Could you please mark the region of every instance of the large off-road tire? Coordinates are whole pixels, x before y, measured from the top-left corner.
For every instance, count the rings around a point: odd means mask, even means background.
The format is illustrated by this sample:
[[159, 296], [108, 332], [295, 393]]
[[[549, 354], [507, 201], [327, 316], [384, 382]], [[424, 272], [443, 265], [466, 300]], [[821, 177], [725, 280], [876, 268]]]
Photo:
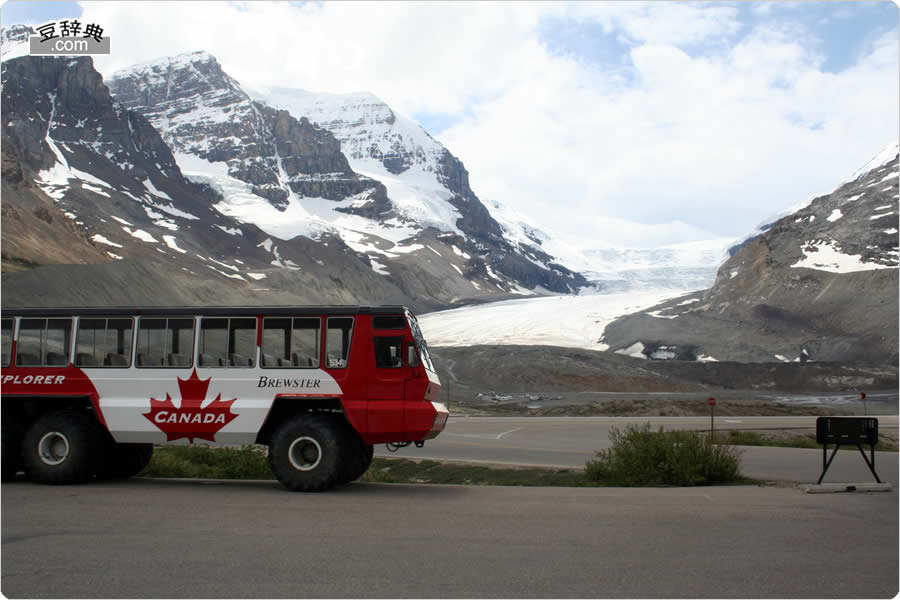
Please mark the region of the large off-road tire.
[[23, 463], [22, 458], [22, 448], [23, 428], [20, 419], [14, 415], [11, 414], [2, 416], [2, 430], [0, 440], [2, 440], [2, 480], [7, 481], [13, 479], [16, 475], [18, 471], [22, 470]]
[[354, 481], [363, 475], [371, 464], [374, 452], [374, 446], [370, 444], [365, 444], [357, 432], [350, 430], [348, 433], [348, 443], [352, 451], [350, 458], [347, 462], [341, 478], [340, 483], [346, 483]]
[[104, 454], [97, 466], [97, 477], [103, 479], [110, 479], [127, 478], [137, 474], [143, 470], [151, 460], [153, 452], [153, 443], [117, 443], [110, 440], [104, 449]]
[[94, 417], [86, 411], [70, 410], [63, 410], [45, 414], [37, 419], [28, 429], [24, 436], [22, 451], [25, 472], [33, 480], [42, 483], [59, 485], [85, 482], [91, 478], [95, 470], [102, 446], [101, 431]]
[[289, 418], [276, 429], [269, 445], [269, 463], [276, 478], [287, 488], [293, 491], [318, 491], [327, 489], [339, 482], [348, 454], [342, 429], [345, 425], [332, 415], [321, 413], [304, 413]]

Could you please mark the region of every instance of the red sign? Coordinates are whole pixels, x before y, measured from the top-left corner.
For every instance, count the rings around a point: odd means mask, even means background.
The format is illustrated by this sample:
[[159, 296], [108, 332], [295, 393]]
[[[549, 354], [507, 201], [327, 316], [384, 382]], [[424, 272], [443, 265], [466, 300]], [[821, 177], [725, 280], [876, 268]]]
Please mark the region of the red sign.
[[178, 384], [182, 398], [180, 407], [176, 408], [168, 393], [165, 402], [151, 397], [151, 410], [143, 415], [167, 435], [167, 442], [182, 438], [188, 438], [191, 443], [197, 438], [215, 442], [216, 433], [239, 415], [231, 412], [231, 405], [236, 399], [221, 401], [221, 394], [205, 408], [201, 407], [206, 398], [207, 392], [211, 378], [200, 380], [195, 370], [188, 380], [178, 379]]
[[710, 397], [708, 400], [708, 405], [712, 407], [716, 406], [716, 401], [714, 397]]

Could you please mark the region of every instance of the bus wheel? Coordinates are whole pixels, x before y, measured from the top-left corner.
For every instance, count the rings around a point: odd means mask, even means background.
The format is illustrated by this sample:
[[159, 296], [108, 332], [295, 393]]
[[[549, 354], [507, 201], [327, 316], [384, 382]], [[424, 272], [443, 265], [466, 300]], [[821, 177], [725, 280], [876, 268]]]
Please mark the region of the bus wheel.
[[40, 417], [30, 426], [25, 434], [22, 446], [22, 454], [26, 474], [35, 481], [47, 484], [69, 484], [87, 481], [93, 474], [95, 462], [98, 458], [102, 440], [95, 420], [89, 413], [65, 410], [48, 413]]
[[354, 481], [364, 474], [371, 464], [374, 452], [374, 446], [370, 444], [365, 444], [356, 432], [350, 432], [353, 441], [351, 446], [353, 450], [352, 457], [348, 462], [347, 468], [342, 483]]
[[2, 459], [2, 480], [7, 481], [13, 479], [18, 471], [22, 469], [22, 422], [15, 416], [10, 414], [2, 417]]
[[277, 428], [269, 445], [269, 463], [276, 478], [287, 488], [294, 491], [317, 491], [326, 489], [338, 482], [343, 466], [345, 450], [342, 446], [343, 437], [339, 429], [341, 424], [331, 416], [319, 413], [307, 413], [292, 416]]
[[153, 443], [120, 443], [110, 442], [105, 451], [105, 456], [100, 462], [97, 473], [98, 478], [107, 479], [128, 478], [141, 472], [151, 460], [153, 452]]

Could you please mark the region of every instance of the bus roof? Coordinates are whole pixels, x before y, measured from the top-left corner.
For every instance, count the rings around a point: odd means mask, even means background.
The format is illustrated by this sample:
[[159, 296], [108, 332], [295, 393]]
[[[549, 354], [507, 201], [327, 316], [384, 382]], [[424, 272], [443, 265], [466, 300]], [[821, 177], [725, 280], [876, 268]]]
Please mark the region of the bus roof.
[[403, 305], [360, 306], [350, 305], [308, 306], [279, 306], [185, 306], [175, 307], [171, 306], [113, 307], [88, 307], [2, 308], [2, 317], [60, 317], [81, 316], [85, 317], [134, 316], [259, 316], [329, 315], [402, 314], [409, 310]]

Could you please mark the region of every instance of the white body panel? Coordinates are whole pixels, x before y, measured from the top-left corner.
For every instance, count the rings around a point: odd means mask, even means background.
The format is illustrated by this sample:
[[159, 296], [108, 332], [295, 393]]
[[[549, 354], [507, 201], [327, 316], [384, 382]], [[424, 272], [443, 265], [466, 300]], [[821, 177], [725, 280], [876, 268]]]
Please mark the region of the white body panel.
[[[195, 374], [202, 381], [209, 379], [209, 386], [199, 412], [213, 404], [218, 397], [223, 403], [234, 399], [229, 411], [238, 416], [216, 431], [214, 444], [253, 444], [277, 395], [297, 396], [296, 401], [302, 402], [304, 397], [341, 397], [341, 388], [329, 374], [321, 369], [263, 368], [214, 368], [198, 367]], [[94, 385], [100, 397], [99, 406], [107, 426], [117, 442], [136, 443], [167, 443], [167, 434], [145, 415], [151, 412], [151, 399], [165, 402], [168, 396], [176, 408], [182, 407], [182, 395], [179, 385], [179, 379], [186, 381], [192, 377], [195, 368], [132, 368], [119, 369], [101, 368], [97, 369], [87, 368], [83, 369]], [[166, 415], [154, 415], [164, 422]]]

